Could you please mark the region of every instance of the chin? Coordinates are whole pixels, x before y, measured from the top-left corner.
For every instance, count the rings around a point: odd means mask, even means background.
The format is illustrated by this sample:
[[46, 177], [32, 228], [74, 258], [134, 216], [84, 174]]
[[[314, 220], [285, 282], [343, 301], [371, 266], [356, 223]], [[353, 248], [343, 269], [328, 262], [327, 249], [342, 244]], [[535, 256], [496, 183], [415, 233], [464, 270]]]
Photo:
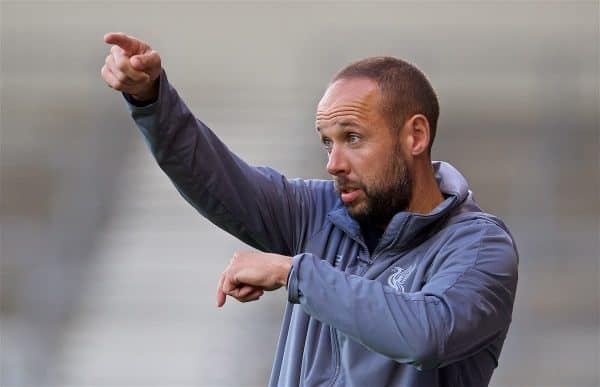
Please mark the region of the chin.
[[346, 204], [345, 206], [350, 216], [356, 220], [361, 222], [367, 220], [369, 216], [369, 213], [367, 209], [364, 205], [362, 205], [350, 203], [351, 204]]

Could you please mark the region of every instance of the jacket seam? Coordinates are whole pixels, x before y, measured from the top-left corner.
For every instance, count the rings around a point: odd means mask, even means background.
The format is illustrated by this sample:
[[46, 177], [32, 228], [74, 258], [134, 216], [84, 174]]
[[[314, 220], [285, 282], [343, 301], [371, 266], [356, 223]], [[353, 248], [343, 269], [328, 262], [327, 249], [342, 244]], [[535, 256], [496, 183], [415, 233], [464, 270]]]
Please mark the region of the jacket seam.
[[[472, 263], [463, 270], [449, 286], [447, 286], [441, 294], [445, 295], [447, 291], [455, 286], [458, 282], [465, 274], [467, 272], [477, 265], [480, 258], [480, 253], [483, 242], [483, 239], [488, 232], [488, 228], [483, 228], [480, 232], [478, 243], [477, 252], [475, 258]], [[476, 224], [483, 224], [487, 222], [481, 221], [477, 221]]]
[[[483, 244], [483, 240], [488, 231], [488, 227], [484, 227], [480, 232], [476, 256], [471, 265], [465, 268], [457, 277], [441, 294], [443, 297], [447, 292], [447, 291], [455, 286], [458, 282], [466, 273], [474, 268], [477, 264], [480, 258], [481, 248]], [[441, 361], [442, 356], [443, 356], [447, 340], [440, 340], [437, 348], [438, 352], [438, 357]], [[477, 220], [476, 224], [487, 225], [485, 221], [481, 220]], [[448, 323], [445, 319], [443, 313], [441, 313], [442, 317], [444, 320], [444, 324], [446, 327]]]

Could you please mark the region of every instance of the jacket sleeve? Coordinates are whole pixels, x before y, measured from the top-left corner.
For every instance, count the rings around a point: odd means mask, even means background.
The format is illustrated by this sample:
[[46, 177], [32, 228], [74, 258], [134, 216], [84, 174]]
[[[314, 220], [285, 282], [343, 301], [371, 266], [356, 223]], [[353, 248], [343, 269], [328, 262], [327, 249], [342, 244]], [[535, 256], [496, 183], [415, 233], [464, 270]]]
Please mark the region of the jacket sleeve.
[[257, 249], [292, 256], [297, 250], [297, 242], [302, 232], [302, 203], [307, 189], [304, 180], [289, 180], [272, 169], [263, 167], [251, 167], [229, 150], [206, 125], [196, 119], [168, 81], [165, 72], [161, 71], [158, 102], [141, 107], [128, 103], [133, 119], [140, 130], [160, 167], [172, 181], [182, 196], [203, 215], [216, 225]]
[[509, 235], [497, 225], [486, 222], [478, 223], [479, 238], [465, 245], [464, 238], [459, 234], [473, 232], [473, 230], [463, 230], [446, 243], [447, 256], [441, 266], [419, 291], [410, 293], [398, 293], [384, 283], [339, 271], [327, 262], [309, 254], [301, 254], [294, 257], [288, 284], [288, 297], [291, 302], [300, 303], [305, 312], [324, 323], [332, 326], [356, 341], [376, 352], [403, 363], [409, 363], [421, 369], [440, 367], [470, 356], [486, 347], [506, 331], [510, 323], [517, 281], [517, 252]]

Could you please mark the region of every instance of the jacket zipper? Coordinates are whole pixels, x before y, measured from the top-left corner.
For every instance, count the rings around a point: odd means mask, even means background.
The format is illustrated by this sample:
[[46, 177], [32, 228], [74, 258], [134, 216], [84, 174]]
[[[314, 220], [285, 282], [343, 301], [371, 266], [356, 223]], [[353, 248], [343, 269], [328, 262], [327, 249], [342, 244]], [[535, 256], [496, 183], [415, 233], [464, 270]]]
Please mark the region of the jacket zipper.
[[[339, 341], [337, 330], [330, 326], [330, 335], [331, 339], [334, 358], [334, 363], [335, 367], [334, 374], [328, 387], [333, 387], [338, 379], [339, 377], [341, 365]], [[361, 268], [358, 275], [362, 276], [370, 266], [372, 261], [370, 255], [368, 255], [369, 260], [366, 261], [361, 257], [360, 250], [357, 258], [361, 264]], [[368, 254], [368, 250], [366, 246], [363, 241], [358, 241], [360, 248]]]
[[338, 340], [337, 331], [333, 327], [329, 326], [330, 331], [330, 335], [333, 349], [334, 361], [335, 367], [334, 374], [332, 378], [331, 383], [327, 386], [333, 387], [338, 378], [340, 371], [340, 352]]

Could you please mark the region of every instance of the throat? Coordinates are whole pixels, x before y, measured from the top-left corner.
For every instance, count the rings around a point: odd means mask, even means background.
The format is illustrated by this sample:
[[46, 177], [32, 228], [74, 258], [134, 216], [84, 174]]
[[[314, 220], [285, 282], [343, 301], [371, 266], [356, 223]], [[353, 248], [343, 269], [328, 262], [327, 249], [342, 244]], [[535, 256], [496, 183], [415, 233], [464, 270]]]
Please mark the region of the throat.
[[366, 244], [370, 254], [372, 255], [375, 249], [379, 243], [384, 232], [385, 228], [378, 227], [372, 224], [365, 222], [361, 222], [360, 225], [363, 238]]

